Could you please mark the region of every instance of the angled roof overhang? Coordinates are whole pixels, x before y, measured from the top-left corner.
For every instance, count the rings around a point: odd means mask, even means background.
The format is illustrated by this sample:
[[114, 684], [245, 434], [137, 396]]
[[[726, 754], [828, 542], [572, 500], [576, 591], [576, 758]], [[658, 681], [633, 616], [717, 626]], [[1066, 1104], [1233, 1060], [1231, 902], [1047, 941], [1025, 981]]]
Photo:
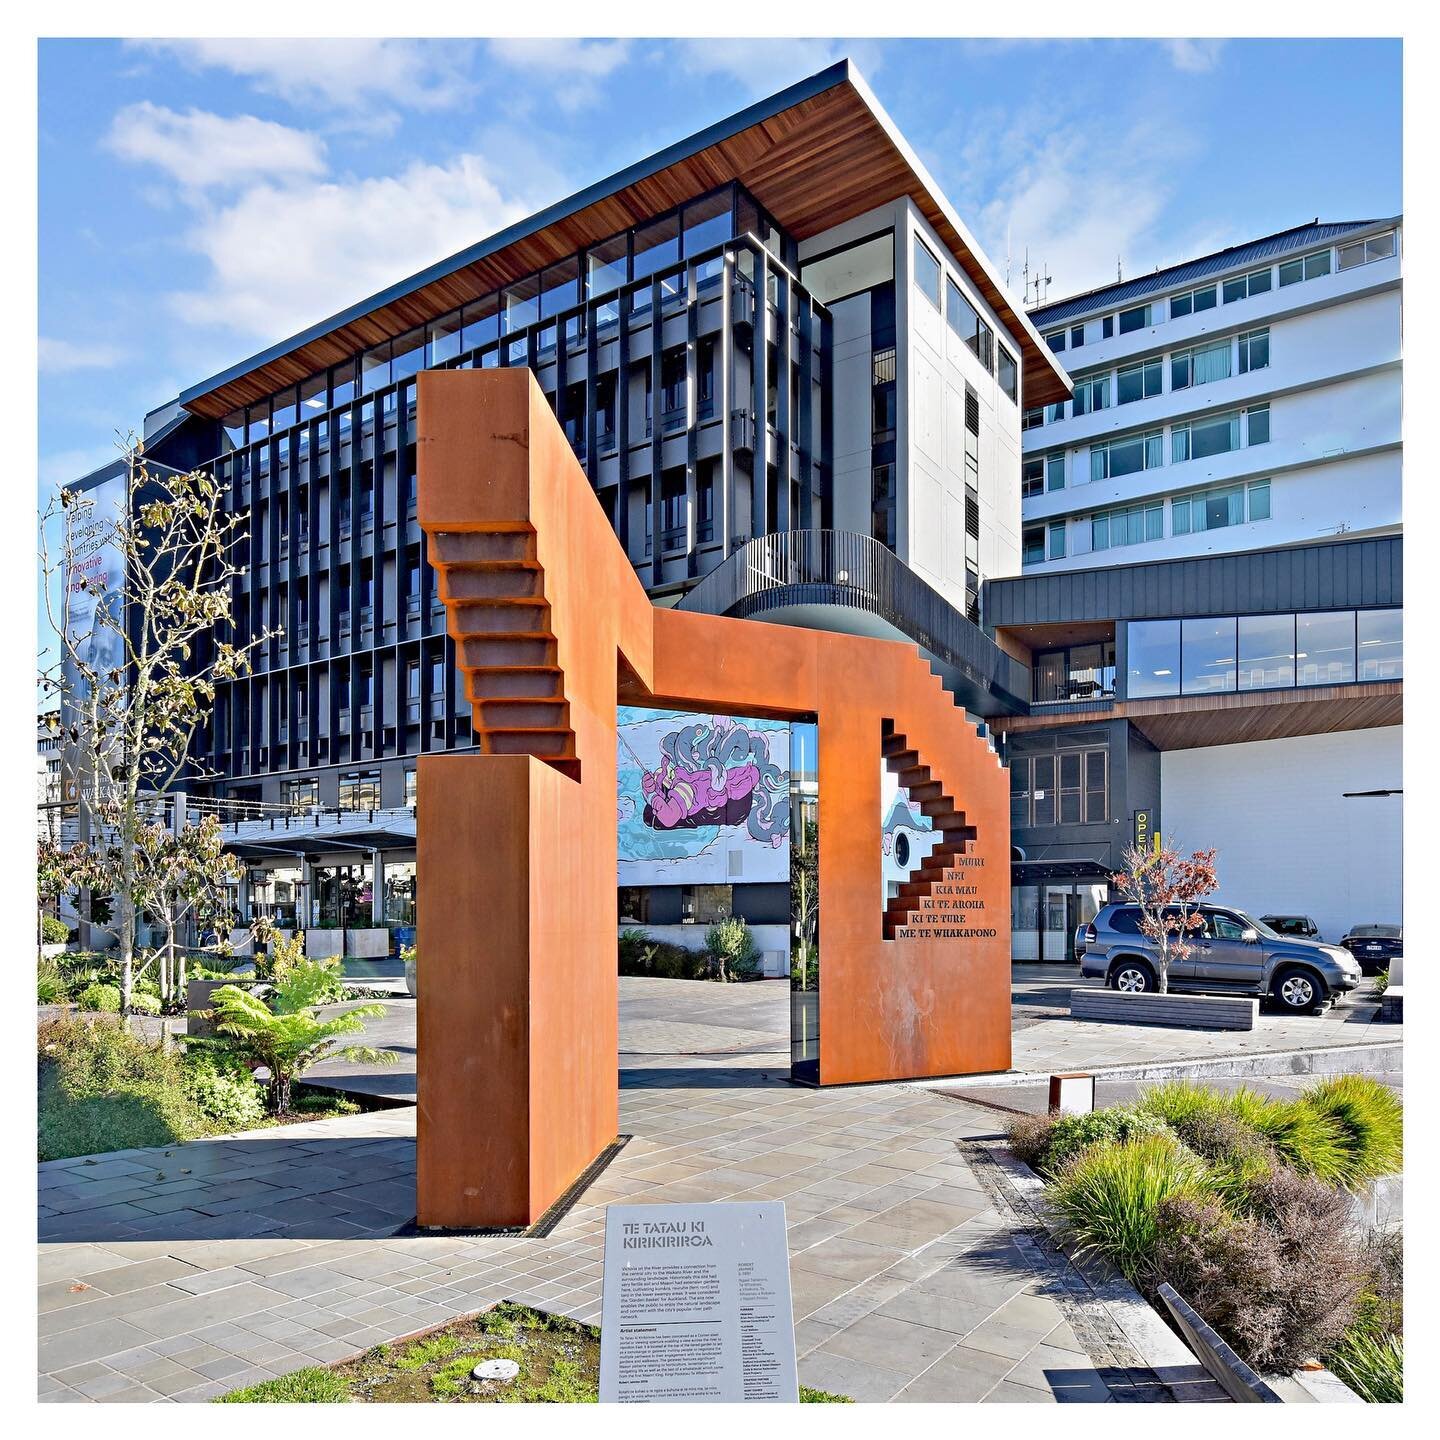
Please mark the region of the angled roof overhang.
[[791, 235], [800, 241], [897, 197], [908, 194], [1020, 346], [1026, 406], [1060, 401], [1071, 392], [1068, 377], [930, 176], [849, 61], [844, 60], [332, 316], [183, 392], [179, 400], [191, 411], [215, 419], [458, 307], [578, 250], [729, 181], [739, 180]]

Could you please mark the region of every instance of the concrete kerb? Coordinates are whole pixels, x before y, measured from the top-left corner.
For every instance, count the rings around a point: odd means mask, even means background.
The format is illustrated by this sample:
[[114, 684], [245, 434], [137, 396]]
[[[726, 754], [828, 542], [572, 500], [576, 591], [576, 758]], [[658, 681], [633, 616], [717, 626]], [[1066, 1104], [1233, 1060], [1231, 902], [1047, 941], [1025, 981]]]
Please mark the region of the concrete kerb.
[[[1403, 1070], [1403, 1042], [1272, 1051], [1126, 1065], [1096, 1066], [1083, 1071], [1099, 1080], [1118, 1081], [1164, 1080], [1182, 1076], [1189, 1078], [1238, 1078], [1273, 1075], [1391, 1074]], [[930, 1089], [962, 1085], [967, 1089], [1047, 1084], [1052, 1072], [1048, 1071], [1011, 1071], [982, 1075], [919, 1079], [907, 1082], [912, 1087]]]

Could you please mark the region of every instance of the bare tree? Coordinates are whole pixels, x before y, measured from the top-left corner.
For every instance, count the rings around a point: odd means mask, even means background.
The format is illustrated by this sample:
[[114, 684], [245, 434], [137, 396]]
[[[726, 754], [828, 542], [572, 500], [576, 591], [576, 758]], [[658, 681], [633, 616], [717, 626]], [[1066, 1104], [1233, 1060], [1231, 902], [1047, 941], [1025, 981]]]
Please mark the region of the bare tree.
[[1158, 849], [1146, 850], [1131, 846], [1121, 854], [1125, 869], [1112, 878], [1119, 891], [1140, 910], [1140, 930], [1156, 945], [1156, 977], [1158, 993], [1167, 993], [1169, 966], [1177, 960], [1183, 962], [1192, 951], [1191, 938], [1204, 924], [1198, 905], [1216, 889], [1215, 849], [1199, 850], [1184, 858], [1169, 841]]
[[[141, 831], [154, 817], [156, 795], [171, 789], [188, 768], [193, 734], [211, 715], [217, 684], [247, 672], [252, 652], [278, 631], [267, 630], [247, 640], [236, 636], [231, 585], [246, 572], [237, 555], [248, 536], [248, 512], [225, 510], [225, 487], [205, 472], [181, 473], [147, 463], [142, 444], [130, 435], [124, 441], [125, 502], [106, 516], [85, 493], [61, 489], [41, 516], [41, 564], [48, 617], [59, 638], [61, 661], [41, 682], [62, 697], [62, 740], [80, 811], [96, 831], [98, 848], [109, 853], [104, 882], [114, 896], [120, 955], [122, 1006], [130, 1009], [139, 900], [144, 886], [140, 859]], [[119, 580], [92, 562], [103, 553], [119, 557]]]

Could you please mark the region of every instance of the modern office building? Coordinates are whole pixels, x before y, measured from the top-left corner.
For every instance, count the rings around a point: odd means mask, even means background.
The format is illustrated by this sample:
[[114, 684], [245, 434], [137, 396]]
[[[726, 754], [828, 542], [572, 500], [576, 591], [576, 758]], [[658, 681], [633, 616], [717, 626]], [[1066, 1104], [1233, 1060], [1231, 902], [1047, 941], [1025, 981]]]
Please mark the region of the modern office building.
[[[853, 68], [843, 61], [187, 389], [146, 426], [151, 460], [214, 470], [252, 521], [246, 572], [233, 593], [240, 639], [271, 631], [251, 674], [220, 687], [214, 718], [195, 753], [196, 788], [258, 807], [235, 844], [255, 865], [249, 895], [311, 922], [368, 923], [387, 888], [382, 870], [412, 863], [415, 756], [471, 745], [470, 715], [415, 511], [415, 374], [424, 369], [527, 365], [537, 376], [623, 546], [656, 602], [917, 640], [972, 712], [1023, 702], [1024, 674], [977, 627], [983, 578], [1019, 571], [1020, 407], [1061, 402], [1069, 393], [1063, 367], [1006, 292], [1001, 278]], [[283, 818], [322, 809], [374, 818], [350, 828], [345, 844]]]
[[1075, 382], [1070, 400], [1027, 405], [1024, 418], [1023, 563], [1028, 574], [1310, 543], [1342, 535], [1398, 534], [1401, 521], [1401, 220], [1393, 218], [1337, 223], [1314, 222], [1034, 309], [1030, 315]]
[[1184, 849], [1216, 847], [1222, 898], [1255, 914], [1308, 913], [1332, 942], [1357, 922], [1399, 923], [1401, 910], [1403, 656], [1401, 538], [1393, 536], [987, 581], [984, 594], [985, 623], [1001, 646], [1031, 667], [1031, 700], [1022, 713], [993, 717], [1011, 773], [1012, 943], [1018, 959], [1067, 960], [1075, 927], [1094, 916], [1128, 847], [1163, 837]]

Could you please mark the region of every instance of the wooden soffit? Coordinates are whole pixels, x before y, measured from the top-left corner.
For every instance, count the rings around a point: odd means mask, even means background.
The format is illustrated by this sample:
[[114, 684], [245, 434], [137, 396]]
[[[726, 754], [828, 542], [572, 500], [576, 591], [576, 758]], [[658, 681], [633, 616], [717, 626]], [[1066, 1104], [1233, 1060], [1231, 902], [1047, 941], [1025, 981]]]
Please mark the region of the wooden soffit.
[[1063, 400], [1071, 391], [1067, 375], [1006, 291], [966, 229], [848, 61], [844, 61], [440, 263], [192, 388], [179, 397], [189, 411], [216, 419], [462, 305], [730, 180], [741, 182], [798, 242], [906, 194], [911, 198], [1013, 336], [1021, 351], [1024, 405], [1033, 406]]
[[1261, 741], [1396, 725], [1403, 723], [1403, 682], [1396, 681], [1163, 699], [1116, 702], [1112, 707], [1060, 714], [1033, 713], [1025, 716], [995, 716], [990, 722], [994, 728], [1011, 734], [1077, 726], [1118, 719], [1128, 719], [1158, 750], [1174, 750]]

